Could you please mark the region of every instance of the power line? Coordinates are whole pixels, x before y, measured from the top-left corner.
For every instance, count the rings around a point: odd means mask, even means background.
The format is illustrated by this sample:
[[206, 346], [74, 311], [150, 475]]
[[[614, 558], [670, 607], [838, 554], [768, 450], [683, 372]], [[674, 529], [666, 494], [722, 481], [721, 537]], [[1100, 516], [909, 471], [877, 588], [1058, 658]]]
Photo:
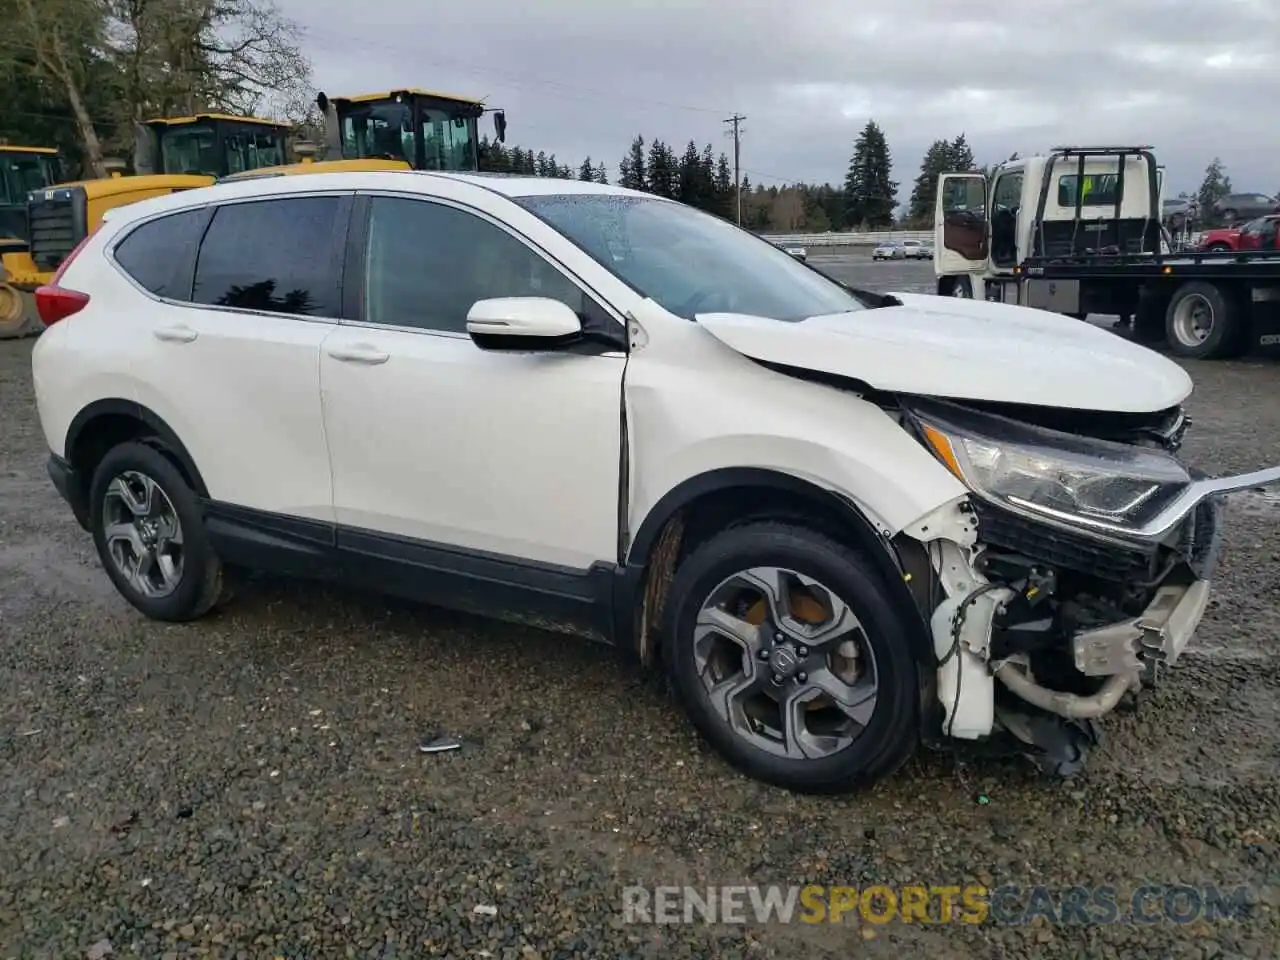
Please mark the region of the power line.
[[733, 158], [734, 168], [736, 217], [737, 225], [742, 226], [742, 205], [740, 159], [741, 123], [747, 117], [736, 113], [722, 122], [732, 125], [732, 135], [734, 143], [734, 154]]
[[[475, 66], [473, 62], [440, 56], [433, 51], [430, 57], [422, 58], [422, 48], [404, 46], [363, 38], [329, 36], [327, 45], [348, 54], [352, 46], [378, 49], [413, 57], [415, 62], [445, 66], [460, 72], [494, 77], [507, 82], [497, 84], [519, 90], [531, 84], [564, 90], [572, 90], [574, 94], [561, 94], [561, 98], [586, 102], [629, 102], [705, 114], [720, 114], [722, 110], [707, 107], [611, 93], [593, 94], [567, 82], [525, 75], [517, 75]], [[318, 35], [324, 44], [327, 38], [321, 31]], [[313, 36], [318, 34], [308, 27], [306, 33]]]

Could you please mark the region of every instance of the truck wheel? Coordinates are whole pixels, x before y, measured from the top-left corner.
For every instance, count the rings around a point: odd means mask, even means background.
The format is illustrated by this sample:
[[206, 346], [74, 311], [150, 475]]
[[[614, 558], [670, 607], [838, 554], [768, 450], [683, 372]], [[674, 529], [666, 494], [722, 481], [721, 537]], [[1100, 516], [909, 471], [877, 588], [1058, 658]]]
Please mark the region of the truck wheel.
[[1166, 338], [1172, 352], [1177, 356], [1199, 359], [1213, 359], [1236, 355], [1240, 350], [1245, 331], [1244, 318], [1238, 302], [1214, 284], [1203, 282], [1189, 282], [1174, 293], [1166, 312]]
[[798, 792], [831, 793], [854, 790], [892, 773], [914, 752], [918, 738], [919, 679], [898, 612], [890, 604], [875, 568], [854, 550], [804, 526], [760, 520], [726, 530], [700, 545], [677, 569], [666, 604], [663, 629], [664, 658], [676, 695], [696, 728], [723, 757], [748, 776]]
[[973, 299], [971, 279], [966, 275], [942, 277], [939, 281], [938, 295], [960, 298]]

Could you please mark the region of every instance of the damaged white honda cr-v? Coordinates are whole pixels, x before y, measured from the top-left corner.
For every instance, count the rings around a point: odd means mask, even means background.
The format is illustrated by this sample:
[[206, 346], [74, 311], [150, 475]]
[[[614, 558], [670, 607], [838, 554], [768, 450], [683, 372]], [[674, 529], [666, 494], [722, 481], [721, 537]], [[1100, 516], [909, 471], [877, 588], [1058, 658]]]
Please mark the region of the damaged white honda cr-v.
[[1280, 468], [1219, 480], [1197, 478], [1177, 458], [1191, 380], [1171, 361], [1101, 330], [1055, 314], [984, 302], [852, 291], [725, 221], [654, 196], [580, 182], [474, 175], [348, 172], [261, 179], [184, 193], [119, 209], [36, 296], [46, 329], [34, 352], [35, 386], [55, 484], [93, 538], [108, 574], [126, 599], [152, 618], [194, 620], [218, 601], [224, 567], [252, 567], [345, 581], [453, 607], [574, 627], [662, 662], [694, 724], [728, 759], [753, 776], [805, 791], [845, 789], [894, 770], [920, 742], [1008, 740], [1058, 772], [1078, 767], [1098, 719], [1184, 649], [1204, 612], [1221, 539], [1221, 494], [1280, 479]]

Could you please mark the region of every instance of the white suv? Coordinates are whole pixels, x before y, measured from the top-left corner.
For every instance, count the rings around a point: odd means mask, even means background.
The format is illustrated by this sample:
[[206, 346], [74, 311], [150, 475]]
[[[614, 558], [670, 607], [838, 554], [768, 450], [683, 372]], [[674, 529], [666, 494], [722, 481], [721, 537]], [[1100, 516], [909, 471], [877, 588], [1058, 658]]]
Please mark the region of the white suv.
[[53, 481], [93, 537], [107, 572], [127, 601], [154, 619], [193, 620], [217, 602], [224, 564], [338, 579], [447, 606], [565, 625], [662, 662], [692, 722], [727, 758], [752, 776], [796, 789], [827, 792], [865, 783], [898, 767], [920, 741], [1006, 740], [1059, 772], [1078, 766], [1098, 718], [1186, 645], [1203, 612], [1219, 542], [1218, 494], [1280, 479], [1280, 468], [1223, 480], [1193, 480], [1176, 456], [1190, 380], [1173, 362], [1087, 324], [1010, 305], [850, 290], [727, 221], [654, 196], [583, 182], [476, 175], [347, 172], [267, 178], [195, 190], [118, 209], [37, 296], [46, 329], [33, 354], [35, 385]]

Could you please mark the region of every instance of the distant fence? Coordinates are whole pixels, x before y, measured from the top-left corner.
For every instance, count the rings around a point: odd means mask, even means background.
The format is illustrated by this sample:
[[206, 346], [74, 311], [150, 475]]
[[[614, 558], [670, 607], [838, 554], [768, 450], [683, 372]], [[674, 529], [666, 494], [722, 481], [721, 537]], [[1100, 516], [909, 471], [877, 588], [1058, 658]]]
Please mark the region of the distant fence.
[[933, 238], [933, 231], [874, 231], [870, 232], [835, 232], [808, 234], [764, 235], [763, 238], [775, 243], [793, 244], [810, 247], [874, 246], [885, 242], [910, 240], [927, 241]]
[[[874, 246], [884, 243], [907, 240], [930, 241], [934, 236], [933, 231], [872, 231], [870, 232], [835, 232], [804, 234], [762, 235], [764, 239], [774, 243], [798, 245], [809, 248], [864, 246]], [[1182, 246], [1186, 248], [1192, 248], [1199, 245], [1203, 236], [1202, 232], [1188, 235]]]

